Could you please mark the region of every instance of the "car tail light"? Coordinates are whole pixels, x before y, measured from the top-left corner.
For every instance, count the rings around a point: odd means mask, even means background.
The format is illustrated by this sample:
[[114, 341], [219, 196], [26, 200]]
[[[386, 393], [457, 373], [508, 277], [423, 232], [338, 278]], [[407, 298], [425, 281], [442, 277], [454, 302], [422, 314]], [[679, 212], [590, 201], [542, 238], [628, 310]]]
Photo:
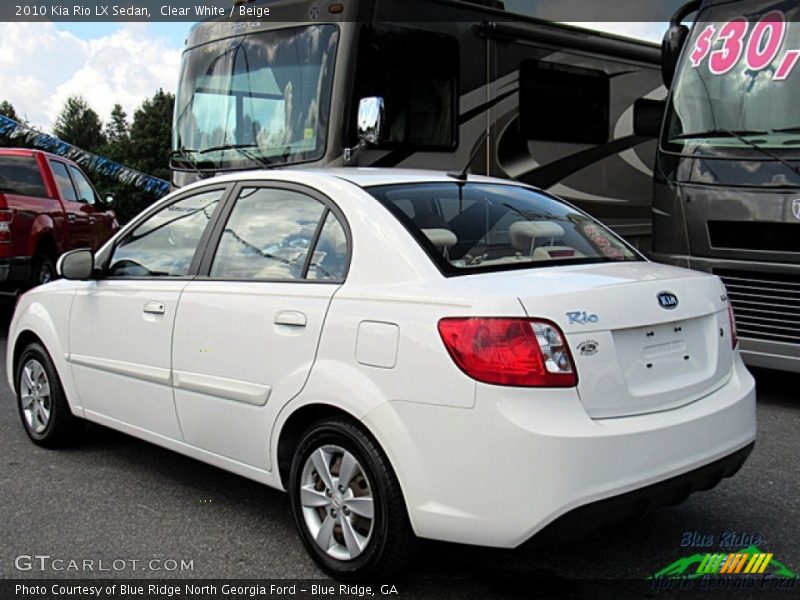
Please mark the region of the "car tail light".
[[735, 349], [738, 343], [738, 338], [735, 319], [733, 309], [731, 305], [732, 304], [728, 304], [728, 311], [730, 327], [732, 348]]
[[473, 379], [489, 384], [524, 387], [571, 387], [577, 385], [577, 375], [563, 335], [555, 324], [543, 320], [515, 318], [445, 318], [440, 321], [438, 327], [440, 335], [450, 355], [458, 367]]
[[13, 212], [9, 210], [0, 210], [0, 243], [12, 243], [11, 223], [13, 219]]

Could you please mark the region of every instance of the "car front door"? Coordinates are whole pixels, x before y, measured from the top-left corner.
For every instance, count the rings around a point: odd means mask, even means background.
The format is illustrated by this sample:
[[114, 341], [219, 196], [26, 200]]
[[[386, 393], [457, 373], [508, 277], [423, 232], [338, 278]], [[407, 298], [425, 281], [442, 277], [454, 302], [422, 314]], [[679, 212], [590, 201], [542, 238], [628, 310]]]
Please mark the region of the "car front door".
[[70, 165], [69, 169], [77, 191], [79, 201], [85, 204], [82, 209], [87, 218], [90, 236], [91, 248], [96, 250], [111, 237], [113, 232], [112, 225], [114, 218], [113, 214], [108, 210], [102, 210], [96, 190], [82, 172], [74, 166]]
[[182, 439], [175, 412], [171, 376], [171, 348], [173, 327], [180, 294], [196, 269], [214, 212], [221, 204], [226, 188], [218, 187], [188, 193], [147, 216], [115, 244], [101, 278], [87, 283], [75, 296], [69, 324], [70, 348], [69, 361], [85, 409], [90, 416], [111, 426], [121, 423], [171, 439]]
[[64, 250], [92, 247], [92, 230], [88, 215], [85, 211], [86, 203], [81, 201], [69, 173], [67, 164], [57, 160], [50, 160], [51, 168], [62, 199], [69, 236], [66, 244]]
[[280, 408], [302, 390], [310, 371], [330, 301], [345, 277], [348, 244], [342, 217], [328, 199], [315, 192], [294, 186], [239, 186], [218, 222], [201, 265], [199, 278], [187, 284], [180, 299], [174, 332], [173, 375], [177, 412], [186, 443], [261, 469], [269, 469], [269, 431]]

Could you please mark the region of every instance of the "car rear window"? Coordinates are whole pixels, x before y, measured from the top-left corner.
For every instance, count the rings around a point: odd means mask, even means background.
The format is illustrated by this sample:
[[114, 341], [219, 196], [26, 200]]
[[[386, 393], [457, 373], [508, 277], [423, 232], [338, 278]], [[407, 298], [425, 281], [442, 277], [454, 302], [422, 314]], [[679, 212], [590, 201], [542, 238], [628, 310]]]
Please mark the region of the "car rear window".
[[0, 156], [0, 193], [40, 197], [47, 197], [47, 193], [42, 179], [38, 165], [34, 157], [18, 156]]
[[368, 191], [401, 221], [444, 273], [450, 275], [567, 264], [641, 260], [640, 255], [603, 225], [550, 195], [520, 186], [496, 184], [455, 182], [407, 184], [368, 187]]

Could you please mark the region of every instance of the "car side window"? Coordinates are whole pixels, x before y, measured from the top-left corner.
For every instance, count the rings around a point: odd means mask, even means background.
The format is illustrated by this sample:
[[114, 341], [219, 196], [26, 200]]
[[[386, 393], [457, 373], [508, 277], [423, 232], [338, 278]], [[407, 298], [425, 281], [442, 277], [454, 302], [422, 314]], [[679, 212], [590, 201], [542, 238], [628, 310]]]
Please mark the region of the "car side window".
[[50, 163], [55, 179], [57, 186], [63, 199], [69, 201], [76, 202], [78, 197], [65, 164], [59, 161], [50, 161]]
[[109, 264], [108, 275], [112, 277], [131, 278], [154, 277], [182, 277], [187, 275], [202, 235], [214, 212], [225, 193], [224, 188], [184, 198], [165, 207], [149, 217], [124, 237], [115, 248]]
[[70, 172], [72, 175], [78, 194], [78, 202], [84, 202], [91, 205], [95, 204], [96, 197], [94, 189], [90, 183], [86, 178], [81, 171], [73, 166], [70, 166]]
[[214, 278], [239, 279], [296, 280], [303, 278], [307, 258], [326, 207], [316, 199], [295, 191], [272, 188], [245, 188], [241, 192], [226, 224], [209, 275]]
[[309, 280], [326, 281], [343, 281], [347, 264], [348, 246], [346, 233], [340, 221], [332, 212], [328, 212], [325, 222], [311, 260], [307, 277]]

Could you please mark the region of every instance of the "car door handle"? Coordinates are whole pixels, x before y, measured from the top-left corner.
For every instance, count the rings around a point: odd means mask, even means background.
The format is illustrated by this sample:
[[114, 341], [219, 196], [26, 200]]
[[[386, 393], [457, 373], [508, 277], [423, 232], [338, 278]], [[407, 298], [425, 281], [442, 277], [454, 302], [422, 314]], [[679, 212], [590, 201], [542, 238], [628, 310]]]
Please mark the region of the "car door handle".
[[77, 218], [76, 215], [72, 214], [68, 214], [68, 216], [67, 217], [69, 222], [75, 222]]
[[89, 217], [88, 221], [89, 221], [90, 224], [94, 224], [96, 219], [94, 218], [96, 217]]
[[274, 323], [278, 325], [282, 325], [298, 327], [305, 327], [307, 323], [306, 315], [297, 311], [281, 311], [275, 315]]
[[143, 313], [161, 315], [165, 314], [165, 305], [161, 302], [155, 301], [151, 301], [146, 304], [143, 309]]

